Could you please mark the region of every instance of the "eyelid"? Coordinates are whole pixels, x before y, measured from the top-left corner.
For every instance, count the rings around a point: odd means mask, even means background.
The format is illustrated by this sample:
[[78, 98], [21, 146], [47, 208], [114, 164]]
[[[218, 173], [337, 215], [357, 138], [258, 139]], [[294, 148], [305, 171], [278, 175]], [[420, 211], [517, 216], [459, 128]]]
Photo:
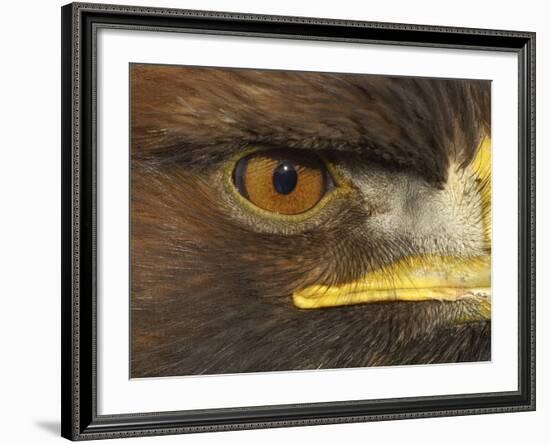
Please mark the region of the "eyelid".
[[239, 159], [236, 164], [233, 170], [233, 181], [238, 190], [244, 197], [248, 199], [248, 194], [246, 188], [242, 182], [238, 179], [245, 174], [245, 170], [248, 165], [241, 161], [249, 156], [244, 156]]

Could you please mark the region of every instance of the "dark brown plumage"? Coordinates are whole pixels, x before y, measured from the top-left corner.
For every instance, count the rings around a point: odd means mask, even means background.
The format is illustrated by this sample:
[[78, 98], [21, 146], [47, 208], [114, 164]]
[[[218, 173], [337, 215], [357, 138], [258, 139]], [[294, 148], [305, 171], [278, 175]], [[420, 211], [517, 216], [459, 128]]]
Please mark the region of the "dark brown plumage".
[[394, 259], [414, 253], [412, 244], [401, 238], [385, 238], [352, 229], [378, 211], [376, 205], [367, 213], [360, 198], [336, 201], [326, 213], [294, 232], [273, 222], [259, 227], [224, 197], [218, 170], [226, 160], [253, 145], [322, 152], [331, 159], [372, 165], [375, 171], [404, 171], [437, 190], [445, 186], [450, 164], [467, 165], [490, 126], [490, 84], [485, 81], [466, 81], [356, 75], [131, 65], [132, 186], [131, 195], [132, 264], [131, 329], [131, 377], [451, 362], [485, 360], [490, 358], [490, 321], [465, 322], [468, 313], [477, 311], [474, 301], [370, 304], [302, 311], [291, 304], [291, 292], [310, 283], [344, 283]]

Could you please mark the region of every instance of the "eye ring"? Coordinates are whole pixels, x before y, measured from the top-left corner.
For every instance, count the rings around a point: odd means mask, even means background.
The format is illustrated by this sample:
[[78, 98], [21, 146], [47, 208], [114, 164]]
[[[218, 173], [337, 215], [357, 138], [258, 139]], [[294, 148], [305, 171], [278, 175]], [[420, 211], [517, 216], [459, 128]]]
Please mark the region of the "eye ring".
[[322, 209], [335, 192], [338, 191], [332, 170], [324, 158], [308, 151], [283, 149], [258, 150], [247, 153], [233, 160], [228, 168], [227, 183], [233, 194], [245, 208], [255, 213], [268, 218], [295, 220], [309, 218]]

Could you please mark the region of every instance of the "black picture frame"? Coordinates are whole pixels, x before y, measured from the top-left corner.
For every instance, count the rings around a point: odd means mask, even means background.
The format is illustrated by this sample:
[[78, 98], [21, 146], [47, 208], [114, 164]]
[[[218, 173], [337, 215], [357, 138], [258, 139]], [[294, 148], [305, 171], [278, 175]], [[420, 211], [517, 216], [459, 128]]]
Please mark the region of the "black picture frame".
[[[62, 308], [62, 436], [76, 440], [292, 426], [524, 411], [535, 410], [535, 33], [527, 32], [458, 28], [298, 17], [289, 17], [93, 4], [72, 3], [62, 7], [62, 79]], [[233, 35], [419, 46], [513, 52], [518, 56], [519, 76], [519, 131], [518, 148], [519, 170], [519, 228], [518, 237], [519, 253], [518, 391], [441, 396], [252, 407], [110, 415], [97, 415], [96, 346], [96, 225], [95, 68], [96, 30], [100, 27]]]

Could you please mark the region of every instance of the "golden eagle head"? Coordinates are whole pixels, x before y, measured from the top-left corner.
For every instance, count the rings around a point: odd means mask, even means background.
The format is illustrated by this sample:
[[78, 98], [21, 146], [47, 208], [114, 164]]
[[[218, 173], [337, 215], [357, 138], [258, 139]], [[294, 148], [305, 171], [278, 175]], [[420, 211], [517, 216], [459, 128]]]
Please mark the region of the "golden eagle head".
[[145, 65], [131, 65], [131, 236], [132, 318], [131, 373], [133, 377], [466, 361], [490, 359], [490, 85], [489, 81]]

